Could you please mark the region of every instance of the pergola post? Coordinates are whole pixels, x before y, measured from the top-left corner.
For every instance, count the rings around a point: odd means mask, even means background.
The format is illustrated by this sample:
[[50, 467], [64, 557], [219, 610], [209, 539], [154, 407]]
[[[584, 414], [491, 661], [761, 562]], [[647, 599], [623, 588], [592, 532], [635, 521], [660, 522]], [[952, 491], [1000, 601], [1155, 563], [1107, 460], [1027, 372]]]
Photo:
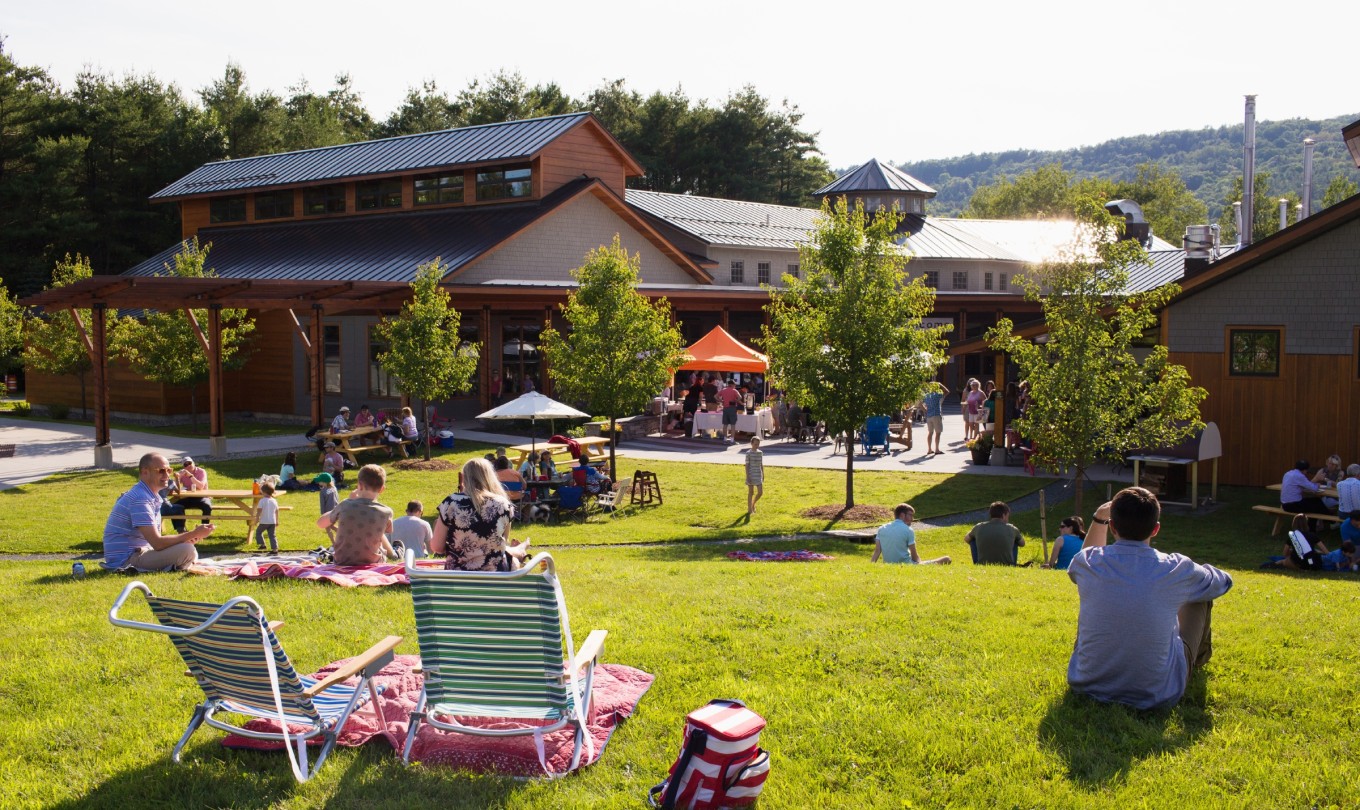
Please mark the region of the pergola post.
[[109, 391], [107, 367], [106, 305], [102, 303], [93, 303], [91, 310], [91, 323], [92, 340], [89, 346], [93, 372], [95, 441], [94, 452], [94, 465], [98, 468], [114, 468], [109, 425]]
[[226, 443], [224, 419], [224, 395], [222, 353], [221, 304], [209, 304], [208, 313], [208, 348], [210, 419], [209, 453], [216, 458], [226, 456]]
[[[479, 313], [479, 327], [478, 331], [481, 348], [479, 397], [481, 408], [485, 410], [497, 404], [491, 401], [490, 394], [491, 365], [492, 361], [491, 346], [491, 307], [484, 304]], [[504, 372], [502, 374], [502, 387], [506, 385]]]
[[312, 378], [310, 387], [312, 392], [311, 413], [313, 425], [325, 425], [324, 396], [325, 374], [324, 370], [323, 309], [322, 305], [314, 303], [312, 307], [311, 369]]

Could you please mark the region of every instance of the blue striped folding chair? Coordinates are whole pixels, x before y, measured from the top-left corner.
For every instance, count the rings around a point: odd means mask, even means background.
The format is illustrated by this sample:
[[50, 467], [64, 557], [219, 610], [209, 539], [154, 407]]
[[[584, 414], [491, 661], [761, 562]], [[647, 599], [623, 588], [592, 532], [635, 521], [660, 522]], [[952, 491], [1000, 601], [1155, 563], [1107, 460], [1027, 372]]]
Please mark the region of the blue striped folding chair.
[[408, 551], [404, 563], [411, 587], [424, 676], [423, 689], [411, 718], [403, 758], [408, 762], [421, 722], [443, 731], [488, 736], [533, 735], [540, 763], [549, 777], [562, 776], [549, 771], [542, 736], [572, 724], [576, 727], [569, 773], [579, 767], [583, 746], [593, 757], [593, 741], [586, 728], [591, 712], [592, 673], [602, 651], [606, 630], [593, 630], [579, 650], [574, 649], [564, 598], [551, 556], [541, 552], [515, 572], [470, 572], [416, 568], [413, 551]]
[[[262, 608], [250, 597], [238, 596], [220, 605], [156, 597], [140, 580], [125, 586], [108, 614], [115, 626], [167, 634], [205, 694], [172, 753], [172, 760], [179, 763], [183, 747], [202, 723], [249, 738], [282, 741], [295, 777], [302, 783], [318, 770], [333, 747], [347, 718], [358, 707], [368, 703], [380, 725], [386, 723], [377, 700], [372, 676], [393, 659], [393, 649], [404, 639], [391, 635], [322, 680], [298, 675], [274, 633], [283, 622], [266, 622]], [[118, 612], [134, 590], [141, 591], [159, 625], [119, 618]], [[216, 718], [219, 712], [279, 722], [281, 732], [255, 731]], [[307, 742], [319, 736], [325, 740], [314, 764], [308, 765]], [[356, 684], [342, 683], [356, 674], [362, 679]], [[289, 725], [306, 727], [304, 732], [289, 732]]]

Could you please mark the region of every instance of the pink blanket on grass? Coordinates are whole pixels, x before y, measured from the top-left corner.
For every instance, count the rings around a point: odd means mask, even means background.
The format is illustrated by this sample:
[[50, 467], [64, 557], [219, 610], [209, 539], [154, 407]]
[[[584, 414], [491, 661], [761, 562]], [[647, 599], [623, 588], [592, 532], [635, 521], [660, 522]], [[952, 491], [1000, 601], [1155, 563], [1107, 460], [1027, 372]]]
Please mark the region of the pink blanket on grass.
[[[422, 723], [417, 734], [411, 761], [472, 771], [527, 777], [544, 776], [532, 735], [493, 737], [443, 732]], [[411, 670], [419, 664], [419, 656], [400, 655], [373, 678], [382, 694], [380, 702], [385, 721], [380, 724], [368, 704], [352, 713], [339, 735], [337, 745], [356, 748], [381, 735], [400, 756], [406, 740], [409, 716], [418, 701], [423, 677]], [[581, 767], [598, 761], [615, 728], [635, 711], [637, 704], [653, 682], [654, 675], [623, 665], [603, 664], [595, 668], [592, 693], [594, 707], [593, 716], [588, 718], [588, 730], [595, 747], [582, 746]], [[548, 766], [554, 773], [564, 772], [571, 760], [574, 725], [545, 735], [545, 753]], [[280, 751], [283, 744], [230, 734], [221, 741], [225, 747]], [[255, 719], [245, 726], [252, 730], [278, 730], [278, 723]], [[314, 677], [323, 677], [346, 663], [346, 658], [323, 667]], [[464, 724], [477, 725], [475, 720], [460, 718]]]
[[833, 556], [806, 550], [799, 550], [795, 551], [760, 551], [756, 552], [736, 551], [728, 552], [726, 556], [731, 559], [746, 561], [826, 561], [834, 559]]
[[[202, 560], [185, 570], [197, 574], [225, 576], [235, 579], [264, 579], [283, 577], [305, 580], [323, 580], [345, 587], [370, 586], [409, 585], [402, 563], [387, 563], [364, 566], [343, 566], [293, 558], [289, 559], [258, 558], [217, 561]], [[417, 565], [423, 568], [443, 569], [443, 560], [418, 560]]]

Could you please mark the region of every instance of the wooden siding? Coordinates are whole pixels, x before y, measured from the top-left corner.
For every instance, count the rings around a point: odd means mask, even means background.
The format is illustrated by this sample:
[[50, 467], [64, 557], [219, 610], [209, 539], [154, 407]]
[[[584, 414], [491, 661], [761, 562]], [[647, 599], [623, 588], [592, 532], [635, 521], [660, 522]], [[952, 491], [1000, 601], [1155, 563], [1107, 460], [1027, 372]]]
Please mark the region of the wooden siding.
[[[287, 414], [298, 412], [294, 406], [292, 341], [297, 340], [286, 312], [256, 313], [255, 352], [243, 369], [224, 373], [225, 407], [228, 412]], [[109, 366], [110, 410], [115, 413], [161, 416], [190, 414], [192, 402], [189, 389], [149, 382], [136, 374], [121, 360], [111, 359]], [[76, 413], [81, 405], [80, 381], [72, 376], [54, 377], [30, 372], [26, 377], [26, 394], [28, 401], [36, 405], [66, 404]], [[197, 408], [205, 422], [209, 406], [207, 382], [197, 386]], [[93, 404], [93, 375], [86, 373], [86, 404]]]
[[210, 203], [208, 199], [196, 199], [181, 202], [180, 209], [182, 228], [182, 239], [186, 240], [198, 234], [199, 230], [210, 225]]
[[1186, 366], [1195, 385], [1205, 388], [1209, 394], [1202, 406], [1202, 419], [1217, 423], [1223, 439], [1224, 456], [1219, 466], [1223, 483], [1257, 486], [1278, 482], [1297, 459], [1307, 459], [1318, 467], [1329, 454], [1338, 453], [1347, 464], [1360, 460], [1360, 421], [1354, 417], [1360, 409], [1360, 380], [1356, 379], [1354, 355], [1282, 355], [1279, 378], [1228, 377], [1224, 352], [1171, 352], [1170, 361]]
[[615, 149], [593, 127], [581, 126], [559, 137], [543, 150], [540, 159], [541, 186], [537, 190], [544, 196], [585, 174], [602, 180], [604, 184], [621, 198], [625, 192], [625, 166]]

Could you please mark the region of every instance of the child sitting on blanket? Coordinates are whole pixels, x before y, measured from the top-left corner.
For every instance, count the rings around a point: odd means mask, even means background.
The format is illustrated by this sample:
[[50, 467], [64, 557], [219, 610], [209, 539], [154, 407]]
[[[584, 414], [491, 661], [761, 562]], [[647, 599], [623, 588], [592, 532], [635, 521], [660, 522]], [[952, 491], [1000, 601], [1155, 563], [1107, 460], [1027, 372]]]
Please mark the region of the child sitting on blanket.
[[392, 510], [376, 501], [385, 487], [385, 471], [380, 465], [370, 464], [360, 468], [357, 478], [358, 486], [354, 494], [318, 520], [317, 526], [325, 531], [335, 527], [335, 538], [333, 544], [335, 564], [343, 566], [360, 566], [380, 563], [397, 556], [386, 536], [392, 532]]

